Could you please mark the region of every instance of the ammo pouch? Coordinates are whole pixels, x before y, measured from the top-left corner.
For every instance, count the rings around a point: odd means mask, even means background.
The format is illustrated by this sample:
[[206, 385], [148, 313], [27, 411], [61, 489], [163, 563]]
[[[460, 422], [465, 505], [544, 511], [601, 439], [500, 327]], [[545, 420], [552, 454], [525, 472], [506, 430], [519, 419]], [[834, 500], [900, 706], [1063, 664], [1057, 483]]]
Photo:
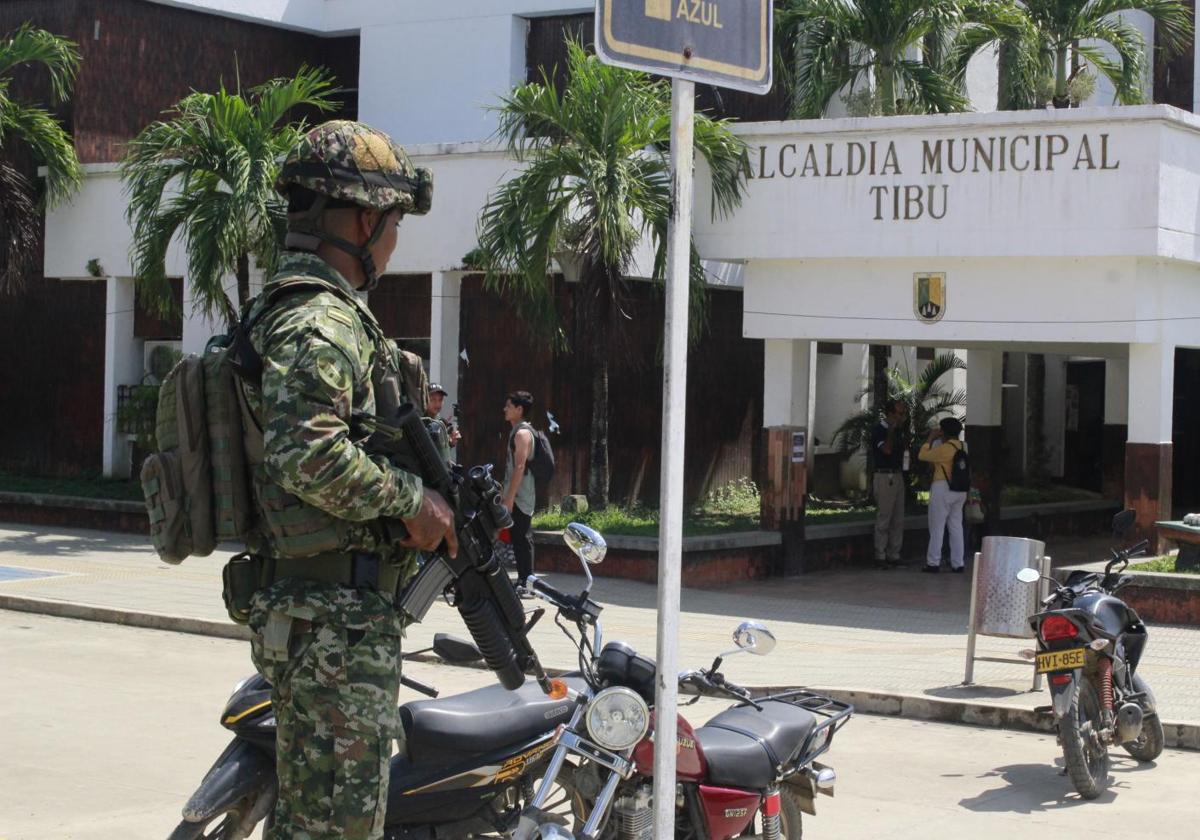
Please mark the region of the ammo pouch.
[[252, 598], [262, 585], [264, 559], [260, 556], [244, 553], [231, 558], [222, 570], [223, 585], [222, 596], [229, 616], [235, 623], [246, 624], [249, 619]]

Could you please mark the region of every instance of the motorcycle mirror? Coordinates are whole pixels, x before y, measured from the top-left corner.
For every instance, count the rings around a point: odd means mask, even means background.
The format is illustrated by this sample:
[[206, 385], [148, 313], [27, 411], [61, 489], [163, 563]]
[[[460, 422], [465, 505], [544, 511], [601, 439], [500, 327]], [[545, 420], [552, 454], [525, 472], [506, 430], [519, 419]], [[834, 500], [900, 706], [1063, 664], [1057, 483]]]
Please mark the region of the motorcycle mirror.
[[1136, 511], [1130, 509], [1126, 509], [1115, 515], [1112, 521], [1112, 531], [1114, 539], [1121, 539], [1130, 531], [1136, 520]]
[[1035, 569], [1027, 567], [1019, 570], [1016, 575], [1017, 579], [1024, 583], [1036, 583], [1041, 577], [1040, 573]]
[[743, 621], [735, 630], [733, 636], [734, 642], [740, 649], [755, 655], [767, 655], [775, 648], [777, 640], [772, 631], [764, 625], [755, 621]]
[[434, 637], [433, 650], [438, 657], [451, 664], [464, 664], [481, 661], [484, 657], [477, 647], [471, 642], [449, 634], [436, 633]]
[[573, 522], [568, 524], [563, 533], [563, 539], [571, 550], [586, 564], [593, 565], [601, 563], [605, 556], [608, 547], [603, 537], [596, 531], [578, 522]]
[[588, 565], [599, 564], [603, 560], [607, 550], [606, 542], [600, 533], [578, 522], [572, 522], [564, 529], [563, 536], [564, 541], [580, 560], [587, 582], [583, 592], [584, 596], [589, 593], [594, 581]]

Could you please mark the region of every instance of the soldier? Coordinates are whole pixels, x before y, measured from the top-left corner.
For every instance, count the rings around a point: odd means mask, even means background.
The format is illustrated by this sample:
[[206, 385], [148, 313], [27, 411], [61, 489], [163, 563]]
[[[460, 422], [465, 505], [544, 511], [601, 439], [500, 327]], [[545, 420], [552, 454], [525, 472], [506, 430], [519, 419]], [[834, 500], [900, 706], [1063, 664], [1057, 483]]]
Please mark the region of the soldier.
[[[428, 386], [428, 397], [425, 404], [425, 413], [427, 417], [440, 423], [445, 428], [445, 434], [449, 447], [454, 448], [461, 441], [461, 433], [457, 426], [456, 417], [452, 417], [449, 421], [441, 416], [447, 392], [443, 387], [435, 383]], [[455, 406], [455, 415], [457, 415], [457, 406]]]
[[288, 197], [288, 236], [279, 271], [269, 280], [249, 316], [251, 343], [263, 361], [261, 392], [246, 387], [247, 412], [263, 433], [263, 452], [248, 452], [265, 541], [254, 549], [268, 558], [266, 579], [251, 601], [252, 658], [271, 685], [277, 725], [278, 802], [269, 838], [338, 838], [368, 840], [382, 837], [392, 740], [402, 737], [397, 711], [403, 619], [394, 606], [395, 594], [415, 570], [415, 549], [433, 550], [445, 539], [451, 555], [457, 552], [451, 509], [437, 493], [423, 488], [419, 477], [367, 452], [351, 434], [351, 411], [392, 414], [408, 399], [396, 351], [356, 293], [373, 289], [396, 244], [398, 223], [405, 214], [428, 212], [433, 187], [428, 171], [414, 168], [403, 150], [382, 133], [358, 123], [335, 120], [312, 129], [284, 164], [276, 187]]

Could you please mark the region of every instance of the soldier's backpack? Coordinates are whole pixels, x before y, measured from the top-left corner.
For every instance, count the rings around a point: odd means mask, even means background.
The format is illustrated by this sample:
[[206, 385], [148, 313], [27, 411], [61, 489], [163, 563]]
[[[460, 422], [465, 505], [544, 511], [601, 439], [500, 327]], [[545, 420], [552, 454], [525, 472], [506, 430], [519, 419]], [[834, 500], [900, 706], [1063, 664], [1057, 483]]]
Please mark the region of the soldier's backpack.
[[971, 485], [971, 475], [969, 458], [963, 445], [959, 443], [947, 477], [948, 490], [956, 492], [969, 492]]
[[244, 540], [254, 523], [254, 509], [246, 464], [240, 406], [232, 355], [232, 334], [214, 337], [202, 355], [190, 354], [181, 360], [164, 379], [159, 392], [156, 422], [157, 452], [146, 458], [140, 474], [150, 522], [151, 537], [156, 551], [163, 561], [175, 564], [190, 556], [208, 556], [221, 540]]

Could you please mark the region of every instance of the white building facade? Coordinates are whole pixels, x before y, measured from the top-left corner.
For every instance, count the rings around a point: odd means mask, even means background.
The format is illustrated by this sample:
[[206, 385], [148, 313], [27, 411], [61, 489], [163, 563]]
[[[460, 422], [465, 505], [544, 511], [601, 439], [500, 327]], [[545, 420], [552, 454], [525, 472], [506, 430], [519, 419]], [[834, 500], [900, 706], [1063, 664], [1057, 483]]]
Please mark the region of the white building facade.
[[[1165, 106], [992, 113], [995, 67], [985, 56], [972, 68], [971, 83], [979, 114], [743, 124], [735, 129], [749, 147], [748, 191], [742, 209], [729, 219], [711, 220], [701, 171], [694, 228], [698, 250], [725, 282], [744, 287], [744, 335], [765, 341], [764, 426], [806, 427], [823, 455], [837, 425], [860, 404], [871, 344], [891, 347], [892, 360], [918, 371], [928, 348], [959, 351], [966, 359], [967, 429], [986, 466], [1032, 444], [1023, 425], [1026, 403], [1006, 402], [1005, 390], [1024, 393], [1026, 353], [1045, 359], [1044, 387], [1051, 474], [1062, 475], [1070, 426], [1072, 364], [1103, 365], [1103, 424], [1123, 441], [1124, 494], [1145, 523], [1170, 515], [1175, 349], [1200, 347], [1200, 119]], [[460, 347], [458, 298], [463, 257], [476, 244], [476, 218], [489, 193], [514, 166], [489, 139], [496, 122], [488, 107], [526, 76], [526, 31], [531, 18], [592, 11], [592, 4], [539, 0], [155, 0], [165, 5], [325, 35], [359, 34], [358, 118], [386, 130], [435, 174], [436, 212], [405, 224], [389, 273], [431, 273], [430, 373], [453, 391]], [[133, 296], [125, 207], [114, 165], [92, 164], [79, 197], [46, 217], [45, 274], [59, 278], [84, 277], [89, 260], [98, 259], [107, 277], [106, 398], [114, 403], [116, 384], [137, 380], [145, 353], [129, 327]], [[105, 470], [128, 470], [127, 445], [106, 403]], [[936, 319], [917, 312], [917, 286], [939, 277], [944, 293]], [[182, 346], [189, 351], [200, 348], [214, 328], [199, 318], [186, 318]], [[168, 273], [185, 274], [180, 252], [171, 251]]]

